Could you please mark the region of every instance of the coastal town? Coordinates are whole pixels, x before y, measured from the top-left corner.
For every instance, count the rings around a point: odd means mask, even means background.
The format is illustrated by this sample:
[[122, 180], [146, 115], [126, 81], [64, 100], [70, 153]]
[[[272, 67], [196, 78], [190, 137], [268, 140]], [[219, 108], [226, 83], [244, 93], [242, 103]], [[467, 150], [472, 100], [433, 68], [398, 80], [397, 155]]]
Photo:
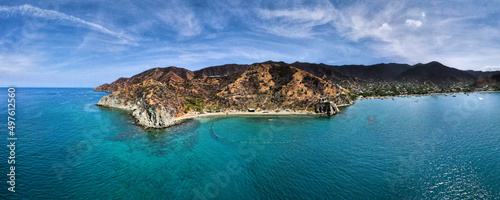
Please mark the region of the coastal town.
[[354, 84], [350, 84], [349, 86], [345, 87], [352, 92], [352, 97], [356, 98], [377, 97], [409, 95], [443, 94], [461, 93], [465, 93], [487, 91], [499, 91], [500, 87], [495, 85], [474, 86], [474, 82], [466, 82], [444, 83], [440, 84], [428, 83], [413, 83], [405, 82], [407, 83], [399, 82], [374, 82], [376, 83]]

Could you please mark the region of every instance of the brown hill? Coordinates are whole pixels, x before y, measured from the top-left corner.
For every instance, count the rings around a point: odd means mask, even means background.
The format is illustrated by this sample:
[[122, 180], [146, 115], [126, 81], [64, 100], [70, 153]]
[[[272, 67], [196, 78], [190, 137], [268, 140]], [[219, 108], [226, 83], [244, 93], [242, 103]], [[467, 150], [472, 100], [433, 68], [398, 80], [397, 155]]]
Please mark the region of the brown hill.
[[94, 89], [94, 90], [99, 91], [113, 92], [131, 85], [143, 82], [143, 81], [151, 79], [161, 82], [181, 82], [193, 79], [194, 75], [192, 71], [182, 68], [172, 67], [167, 67], [165, 68], [156, 68], [150, 69], [136, 75], [135, 75], [130, 78], [120, 78], [112, 83], [110, 84], [104, 84]]
[[321, 97], [325, 97], [339, 104], [350, 104], [349, 100], [344, 99], [347, 95], [339, 95], [342, 93], [346, 94], [350, 92], [330, 82], [316, 76], [310, 73], [288, 65], [274, 63], [272, 64], [255, 64], [251, 66], [246, 70], [233, 76], [229, 77], [228, 84], [216, 95], [221, 98], [224, 107], [235, 107], [241, 109], [245, 107], [253, 107], [259, 109], [267, 109], [290, 108], [304, 109]]
[[156, 68], [150, 69], [129, 78], [120, 78], [112, 83], [110, 84], [106, 83], [94, 89], [97, 91], [102, 91], [111, 92], [119, 90], [119, 89], [151, 79], [161, 82], [174, 82], [178, 83], [188, 81], [194, 78], [223, 77], [246, 69], [248, 65], [227, 64], [229, 65], [214, 66], [201, 69], [194, 72], [183, 68], [172, 67], [160, 68]]
[[[272, 63], [268, 64], [258, 63], [243, 68], [230, 66], [220, 69], [217, 73], [229, 73], [223, 76], [213, 76], [214, 72], [206, 71], [202, 75], [194, 76], [192, 71], [172, 67], [151, 69], [129, 78], [121, 78], [111, 84], [102, 85], [94, 90], [115, 91], [110, 95], [103, 97], [97, 105], [131, 110], [140, 125], [147, 127], [164, 127], [175, 123], [175, 117], [188, 113], [233, 110], [244, 110], [251, 108], [258, 110], [273, 110], [277, 109], [304, 110], [314, 111], [319, 99], [323, 98], [338, 104], [352, 104], [348, 90], [344, 89], [332, 82], [318, 77], [308, 72], [286, 64]], [[333, 113], [339, 112], [336, 108]]]

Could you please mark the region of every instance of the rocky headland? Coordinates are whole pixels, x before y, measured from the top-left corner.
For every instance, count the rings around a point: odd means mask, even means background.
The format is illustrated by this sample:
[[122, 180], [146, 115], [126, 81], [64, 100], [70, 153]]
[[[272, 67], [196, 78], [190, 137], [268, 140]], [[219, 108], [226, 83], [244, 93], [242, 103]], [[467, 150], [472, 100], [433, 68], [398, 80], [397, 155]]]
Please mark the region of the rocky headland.
[[128, 110], [136, 119], [138, 125], [148, 128], [161, 128], [173, 125], [186, 118], [181, 116], [192, 116], [204, 113], [222, 113], [247, 112], [265, 114], [271, 112], [275, 114], [283, 110], [280, 114], [293, 113], [321, 113], [332, 115], [340, 112], [336, 105], [349, 105], [353, 103], [350, 97], [350, 91], [333, 82], [332, 79], [326, 80], [308, 72], [286, 64], [269, 62], [249, 65], [227, 65], [211, 67], [196, 71], [173, 67], [151, 69], [129, 78], [121, 78], [110, 84], [104, 84], [94, 89], [113, 93], [101, 98], [97, 105]]

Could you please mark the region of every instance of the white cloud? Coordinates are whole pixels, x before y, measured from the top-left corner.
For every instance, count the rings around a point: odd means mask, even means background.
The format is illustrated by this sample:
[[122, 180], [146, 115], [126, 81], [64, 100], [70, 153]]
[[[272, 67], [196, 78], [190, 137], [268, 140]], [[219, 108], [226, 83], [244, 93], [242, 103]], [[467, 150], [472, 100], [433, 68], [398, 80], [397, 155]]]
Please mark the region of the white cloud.
[[487, 65], [483, 67], [482, 70], [483, 71], [500, 71], [500, 65]]
[[398, 28], [390, 25], [393, 24], [394, 18], [400, 11], [402, 7], [398, 4], [391, 4], [387, 9], [377, 10], [377, 12], [373, 12], [370, 5], [360, 4], [356, 4], [338, 11], [335, 21], [332, 23], [341, 35], [353, 41], [357, 41], [368, 38], [379, 41], [383, 41], [387, 42], [392, 40], [392, 35], [394, 30]]
[[86, 27], [93, 30], [103, 33], [117, 37], [123, 40], [128, 40], [132, 38], [120, 33], [114, 32], [106, 28], [101, 25], [94, 23], [69, 15], [53, 10], [42, 9], [28, 4], [18, 6], [0, 6], [0, 13], [4, 13], [8, 15], [7, 16], [11, 15], [18, 14], [40, 18], [43, 18], [49, 20], [58, 20], [62, 22], [69, 23]]
[[200, 34], [203, 30], [203, 26], [200, 21], [198, 16], [192, 9], [185, 5], [184, 5], [182, 1], [172, 1], [163, 9], [161, 9], [155, 13], [158, 18], [170, 28], [175, 31], [184, 36], [195, 36]]
[[262, 18], [267, 19], [272, 19], [281, 18], [286, 21], [307, 22], [316, 21], [325, 23], [331, 20], [331, 13], [324, 9], [320, 8], [307, 9], [301, 8], [302, 9], [284, 10], [277, 10], [259, 9], [258, 12]]
[[381, 24], [383, 25], [379, 27], [379, 30], [384, 31], [390, 31], [392, 29], [387, 23], [383, 23], [385, 24]]
[[[408, 19], [410, 17], [415, 17], [415, 13], [408, 10], [404, 4], [390, 4], [378, 5], [379, 9], [375, 11], [372, 9], [372, 5], [364, 4], [356, 4], [350, 7], [345, 8], [339, 11], [337, 19], [333, 23], [340, 34], [354, 42], [363, 42], [367, 48], [373, 49], [370, 56], [379, 57], [388, 57], [400, 59], [402, 58], [401, 62], [425, 62], [429, 54], [431, 54], [439, 48], [434, 40], [417, 32], [408, 32], [407, 27], [409, 24], [413, 27], [430, 28], [429, 26], [422, 27], [422, 22]], [[401, 24], [400, 21], [408, 18], [406, 24]], [[423, 13], [418, 12], [417, 17]]]
[[257, 26], [270, 33], [281, 36], [290, 37], [310, 37], [316, 34], [313, 30], [314, 27], [325, 25], [333, 21], [335, 16], [336, 9], [332, 5], [328, 6], [311, 8], [302, 8], [273, 10], [267, 9], [256, 9], [256, 12], [259, 17], [265, 21], [259, 22]]
[[418, 27], [422, 26], [422, 22], [418, 20], [407, 19], [406, 21], [406, 25], [409, 27]]

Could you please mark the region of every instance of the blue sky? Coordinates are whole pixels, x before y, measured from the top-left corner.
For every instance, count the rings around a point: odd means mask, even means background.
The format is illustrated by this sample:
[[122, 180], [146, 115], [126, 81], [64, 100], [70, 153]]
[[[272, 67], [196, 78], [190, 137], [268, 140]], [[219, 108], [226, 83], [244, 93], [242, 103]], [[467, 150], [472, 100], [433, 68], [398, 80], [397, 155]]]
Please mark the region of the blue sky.
[[413, 64], [429, 62], [435, 60], [449, 66], [461, 69], [488, 70], [500, 70], [500, 1], [322, 1], [240, 1], [236, 0], [220, 1], [189, 1], [185, 0], [159, 1], [105, 1], [101, 0], [75, 1], [64, 0], [30, 1], [0, 1], [0, 86], [37, 87], [94, 87], [121, 77], [128, 77], [153, 67], [176, 66], [194, 70], [209, 66], [231, 63], [248, 64], [270, 60], [290, 62], [301, 61], [336, 65], [349, 64], [371, 64], [392, 62]]

